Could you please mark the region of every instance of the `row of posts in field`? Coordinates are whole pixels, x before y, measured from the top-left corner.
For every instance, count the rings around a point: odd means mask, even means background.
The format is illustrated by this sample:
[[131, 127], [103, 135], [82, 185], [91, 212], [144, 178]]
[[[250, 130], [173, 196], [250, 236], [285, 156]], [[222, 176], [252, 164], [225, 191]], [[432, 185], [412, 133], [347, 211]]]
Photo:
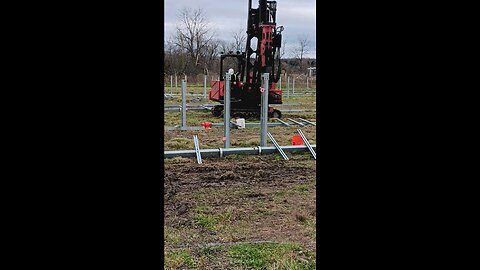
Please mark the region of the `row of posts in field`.
[[[260, 136], [260, 146], [263, 147], [267, 146], [267, 138], [268, 116], [268, 96], [269, 74], [265, 72], [262, 76], [262, 87], [263, 89], [261, 97], [260, 125], [261, 129]], [[231, 74], [226, 72], [225, 81], [224, 106], [224, 148], [230, 148], [230, 113], [231, 109], [230, 104], [230, 88]], [[182, 129], [187, 129], [186, 116], [186, 105], [187, 93], [186, 80], [182, 80], [182, 107], [181, 111], [182, 121]]]
[[[286, 89], [287, 99], [290, 95], [290, 91], [294, 96], [295, 94], [295, 81], [300, 77], [293, 77], [287, 76], [286, 81]], [[174, 89], [173, 85], [175, 85], [175, 91], [177, 91], [178, 87], [178, 80], [177, 75], [171, 75], [170, 78], [170, 95], [173, 95], [173, 89]], [[205, 100], [207, 97], [207, 75], [204, 75], [203, 86], [203, 96]], [[309, 89], [311, 85], [312, 78], [306, 77], [305, 76], [306, 88], [307, 91], [311, 89]], [[282, 89], [282, 81], [285, 80], [285, 76], [280, 76], [280, 80], [278, 82], [278, 88], [283, 90], [284, 92], [286, 90], [284, 89]], [[183, 80], [181, 81], [186, 83], [187, 81], [187, 75], [185, 75]], [[215, 79], [212, 75], [212, 81]], [[219, 77], [216, 78], [219, 80]], [[310, 82], [310, 86], [309, 85], [309, 80]]]

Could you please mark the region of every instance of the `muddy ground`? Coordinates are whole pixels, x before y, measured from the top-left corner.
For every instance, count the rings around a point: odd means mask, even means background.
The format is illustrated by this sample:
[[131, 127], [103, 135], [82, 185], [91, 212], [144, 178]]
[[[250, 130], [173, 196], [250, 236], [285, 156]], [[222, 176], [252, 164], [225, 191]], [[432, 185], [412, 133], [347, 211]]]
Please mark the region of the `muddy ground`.
[[[315, 253], [316, 197], [316, 162], [309, 153], [299, 154], [288, 153], [291, 160], [287, 161], [282, 160], [273, 155], [235, 157], [220, 159], [204, 159], [204, 164], [197, 164], [194, 159], [179, 158], [168, 160], [165, 165], [164, 180], [165, 257], [171, 255], [180, 247], [218, 243], [268, 241], [297, 244], [308, 252]], [[231, 269], [234, 265], [226, 252], [216, 252], [214, 262], [197, 249], [190, 249], [191, 260], [196, 260], [199, 269]], [[316, 260], [314, 255], [308, 260]], [[304, 257], [297, 260], [308, 261]], [[181, 268], [178, 269], [188, 269], [196, 267]]]

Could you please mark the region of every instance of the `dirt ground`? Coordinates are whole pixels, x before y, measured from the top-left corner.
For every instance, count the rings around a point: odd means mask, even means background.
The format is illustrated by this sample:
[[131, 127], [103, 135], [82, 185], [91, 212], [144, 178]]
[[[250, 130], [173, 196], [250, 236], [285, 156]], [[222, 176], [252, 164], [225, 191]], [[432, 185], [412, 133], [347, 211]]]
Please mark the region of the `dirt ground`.
[[[304, 153], [287, 153], [290, 160], [286, 161], [278, 154], [255, 156], [242, 156], [234, 155], [223, 158], [203, 158], [203, 164], [197, 164], [195, 158], [181, 158], [165, 159], [164, 176], [164, 248], [165, 269], [316, 269], [316, 162], [309, 152]], [[198, 135], [201, 149], [223, 147], [222, 137], [224, 132], [222, 128], [215, 128], [208, 130], [186, 131], [164, 131], [164, 151], [194, 149], [193, 135]], [[291, 137], [298, 134], [297, 129], [301, 129], [311, 144], [316, 144], [316, 126], [268, 127], [268, 129], [280, 145], [291, 145]], [[260, 144], [260, 127], [241, 129], [231, 129], [231, 147], [254, 147]], [[187, 126], [199, 126], [203, 121], [223, 122], [223, 119], [213, 117], [210, 112], [187, 111]], [[300, 103], [302, 109], [316, 109], [315, 97], [299, 97], [285, 100], [289, 103]], [[285, 112], [282, 118], [302, 118], [316, 122], [316, 112]], [[180, 125], [180, 112], [165, 113], [165, 126]], [[179, 104], [179, 99], [168, 102]], [[259, 122], [259, 119], [250, 120], [246, 121]], [[268, 139], [267, 145], [274, 146]]]
[[[289, 153], [290, 161], [278, 160], [274, 155], [233, 157], [221, 159], [204, 159], [204, 164], [197, 164], [194, 159], [183, 158], [170, 160], [165, 164], [164, 179], [164, 187], [165, 253], [167, 257], [179, 247], [221, 243], [266, 241], [296, 243], [310, 253], [315, 254], [316, 196], [316, 162], [309, 154], [297, 154]], [[232, 269], [232, 261], [228, 259], [227, 253], [216, 252], [214, 263], [194, 248], [189, 255], [200, 269]], [[314, 254], [310, 261], [315, 260]], [[194, 267], [178, 268], [189, 269]]]

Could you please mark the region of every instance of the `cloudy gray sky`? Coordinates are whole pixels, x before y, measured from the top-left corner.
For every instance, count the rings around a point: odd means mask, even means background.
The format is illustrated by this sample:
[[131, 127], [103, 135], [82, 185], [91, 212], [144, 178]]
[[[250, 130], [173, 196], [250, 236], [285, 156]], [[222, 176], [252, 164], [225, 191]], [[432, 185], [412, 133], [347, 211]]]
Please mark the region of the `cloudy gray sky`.
[[[208, 17], [212, 27], [216, 30], [217, 38], [232, 41], [232, 31], [240, 29], [241, 27], [246, 28], [248, 8], [248, 0], [164, 0], [164, 17], [165, 37], [166, 39], [173, 34], [177, 20], [177, 16], [180, 10], [185, 7], [189, 7], [193, 9], [202, 8], [204, 12]], [[309, 41], [308, 53], [306, 57], [315, 57], [316, 49], [316, 5], [315, 0], [277, 0], [277, 26], [283, 25], [285, 29], [282, 33], [287, 56], [291, 56], [290, 52], [294, 46], [298, 46], [298, 37], [307, 36]], [[258, 8], [258, 0], [252, 0], [252, 8]]]

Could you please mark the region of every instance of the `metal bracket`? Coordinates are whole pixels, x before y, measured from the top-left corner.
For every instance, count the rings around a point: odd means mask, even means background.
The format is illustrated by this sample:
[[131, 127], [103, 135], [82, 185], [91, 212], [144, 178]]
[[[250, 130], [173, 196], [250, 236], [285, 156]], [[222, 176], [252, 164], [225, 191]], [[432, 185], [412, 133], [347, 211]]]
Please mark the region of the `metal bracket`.
[[278, 118], [276, 118], [274, 119], [280, 122], [286, 126], [290, 126], [290, 124]]
[[316, 123], [306, 120], [302, 118], [297, 118], [300, 119], [302, 121], [303, 121], [311, 125], [317, 126], [316, 125]]
[[314, 158], [316, 161], [316, 154], [312, 147], [308, 141], [306, 137], [303, 132], [299, 129], [297, 129], [297, 130], [305, 144], [307, 146]]
[[290, 118], [286, 118], [289, 120], [301, 126], [305, 126], [306, 125], [302, 123], [297, 121]]
[[200, 151], [199, 146], [198, 136], [196, 135], [193, 136], [193, 137], [195, 148], [196, 155], [197, 161], [198, 164], [202, 164], [202, 160]]
[[219, 148], [219, 154], [220, 158], [223, 158], [223, 152], [222, 148]]
[[289, 160], [288, 156], [285, 153], [281, 148], [280, 146], [273, 137], [269, 131], [267, 134], [267, 135], [272, 142], [276, 148], [280, 153], [284, 159], [285, 160]]

